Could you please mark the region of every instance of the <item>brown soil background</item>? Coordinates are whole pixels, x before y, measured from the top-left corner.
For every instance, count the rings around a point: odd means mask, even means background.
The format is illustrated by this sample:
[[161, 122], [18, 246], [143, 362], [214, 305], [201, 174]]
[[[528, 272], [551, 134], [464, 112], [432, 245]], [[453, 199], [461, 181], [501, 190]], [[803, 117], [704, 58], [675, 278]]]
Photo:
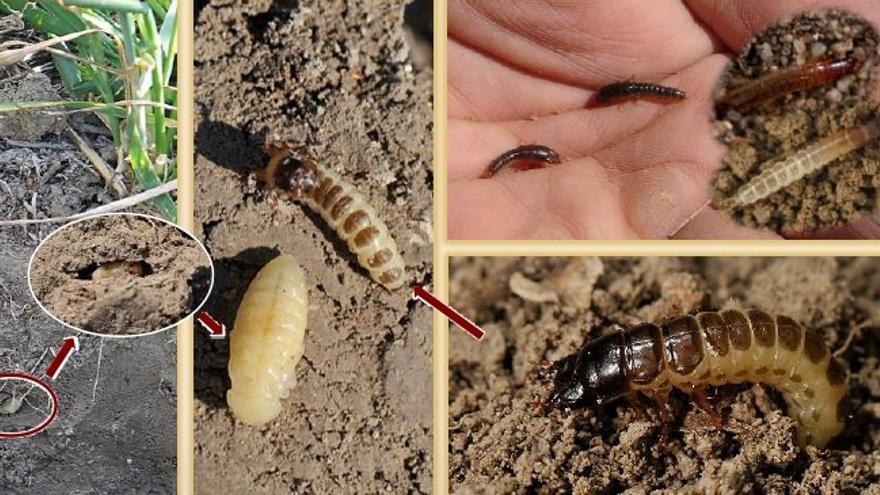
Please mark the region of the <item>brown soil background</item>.
[[[409, 300], [409, 286], [431, 280], [432, 159], [431, 76], [429, 46], [406, 44], [419, 38], [405, 32], [403, 2], [312, 1], [235, 3], [216, 1], [199, 6], [196, 28], [197, 151], [196, 170], [196, 226], [216, 263], [217, 281], [205, 310], [231, 326], [243, 292], [258, 269], [280, 252], [293, 255], [304, 268], [310, 285], [310, 310], [304, 357], [297, 367], [298, 383], [280, 416], [266, 427], [254, 428], [237, 423], [226, 408], [228, 341], [211, 341], [200, 332], [196, 339], [196, 456], [196, 493], [373, 493], [381, 491], [428, 493], [431, 486], [431, 312]], [[251, 175], [268, 160], [262, 149], [267, 140], [307, 146], [311, 154], [354, 183], [378, 210], [402, 250], [407, 266], [407, 287], [391, 294], [372, 282], [321, 218], [286, 198], [265, 193]], [[420, 2], [421, 12], [430, 12], [430, 2]]]
[[770, 228], [778, 232], [795, 233], [851, 223], [877, 207], [877, 189], [880, 185], [880, 147], [876, 141], [835, 161], [817, 172], [756, 203], [739, 208], [724, 205], [724, 201], [767, 166], [839, 130], [858, 126], [880, 115], [877, 102], [869, 100], [875, 96], [876, 76], [879, 50], [877, 33], [868, 22], [839, 10], [805, 14], [770, 28], [753, 39], [732, 63], [721, 79], [719, 94], [777, 69], [803, 65], [825, 58], [857, 58], [865, 63], [861, 70], [834, 83], [805, 92], [797, 92], [755, 109], [732, 109], [717, 104], [714, 126], [721, 142], [728, 146], [728, 152], [714, 181], [713, 204], [744, 225]]
[[[7, 219], [60, 217], [83, 211], [119, 198], [119, 194], [104, 187], [103, 181], [85, 156], [80, 152], [66, 129], [71, 128], [100, 156], [112, 167], [116, 167], [118, 159], [111, 133], [94, 114], [86, 113], [63, 114], [38, 111], [0, 113], [0, 218]], [[52, 62], [51, 54], [39, 51], [22, 63], [0, 66], [0, 101], [54, 101], [69, 98]], [[25, 28], [23, 21], [15, 16], [0, 16], [0, 43], [12, 42], [35, 43], [41, 41], [35, 32]], [[133, 180], [130, 165], [123, 163], [121, 169], [123, 181], [131, 192]], [[137, 205], [133, 210], [154, 214], [149, 204]]]
[[[50, 313], [69, 325], [93, 332], [112, 335], [134, 335], [158, 330], [174, 324], [193, 312], [207, 298], [211, 276], [211, 262], [197, 242], [183, 231], [156, 218], [133, 215], [108, 215], [90, 218], [65, 226], [39, 247], [31, 266], [31, 280], [34, 294]], [[148, 264], [148, 272], [139, 277], [119, 269], [107, 278], [91, 278], [88, 273], [98, 267], [119, 261]]]
[[[880, 347], [876, 329], [880, 321], [880, 283], [876, 259], [830, 258], [602, 258], [453, 258], [450, 263], [450, 302], [487, 331], [484, 341], [478, 343], [464, 333], [453, 331], [450, 338], [450, 484], [453, 493], [515, 492], [524, 493], [644, 493], [654, 489], [672, 493], [876, 493], [880, 488]], [[831, 349], [838, 349], [856, 325], [865, 324], [864, 332], [844, 358], [850, 373], [849, 396], [854, 416], [841, 436], [822, 452], [810, 446], [805, 452], [794, 445], [795, 421], [786, 416], [780, 396], [768, 386], [746, 384], [719, 388], [719, 407], [725, 422], [723, 432], [714, 431], [706, 415], [684, 396], [676, 393], [671, 402], [675, 417], [667, 444], [658, 444], [660, 423], [652, 410], [643, 416], [624, 401], [601, 408], [538, 413], [533, 402], [545, 395], [545, 388], [530, 376], [541, 362], [559, 359], [577, 350], [584, 341], [608, 331], [612, 323], [626, 326], [695, 310], [707, 293], [715, 307], [736, 303], [789, 315], [823, 336]]]

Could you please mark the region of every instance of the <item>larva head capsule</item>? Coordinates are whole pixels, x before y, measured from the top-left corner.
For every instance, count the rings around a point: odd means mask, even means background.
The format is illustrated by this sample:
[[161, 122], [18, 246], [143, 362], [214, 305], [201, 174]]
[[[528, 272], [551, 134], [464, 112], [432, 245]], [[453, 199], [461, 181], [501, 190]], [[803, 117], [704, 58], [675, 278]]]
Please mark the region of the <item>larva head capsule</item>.
[[552, 381], [552, 388], [550, 394], [543, 403], [544, 407], [562, 409], [573, 409], [595, 404], [602, 404], [616, 399], [629, 393], [631, 389], [626, 373], [624, 361], [625, 345], [623, 334], [619, 332], [593, 340], [582, 348], [579, 353], [567, 357], [553, 364], [538, 375], [539, 380], [548, 382]]
[[303, 198], [319, 187], [321, 182], [316, 164], [308, 157], [303, 148], [297, 148], [303, 155], [302, 159], [292, 156], [290, 148], [285, 144], [267, 144], [266, 149], [270, 156], [269, 162], [265, 168], [255, 173], [257, 180], [264, 182], [269, 189], [279, 188], [296, 199]]
[[274, 173], [273, 181], [275, 186], [283, 190], [295, 198], [301, 198], [309, 194], [320, 185], [314, 164], [307, 160], [303, 161], [291, 156], [286, 156], [279, 163]]

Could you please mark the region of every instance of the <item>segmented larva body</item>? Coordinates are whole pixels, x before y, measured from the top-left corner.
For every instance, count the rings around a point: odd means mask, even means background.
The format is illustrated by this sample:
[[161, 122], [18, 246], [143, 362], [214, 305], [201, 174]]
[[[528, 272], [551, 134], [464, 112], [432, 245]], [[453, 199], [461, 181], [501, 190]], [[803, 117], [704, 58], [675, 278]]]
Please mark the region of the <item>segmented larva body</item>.
[[599, 106], [610, 105], [637, 100], [650, 100], [665, 103], [686, 99], [686, 93], [678, 89], [657, 84], [632, 81], [625, 81], [610, 84], [600, 88], [594, 96], [594, 103]]
[[788, 407], [788, 414], [799, 423], [797, 438], [800, 445], [813, 444], [822, 448], [843, 429], [845, 416], [846, 375], [820, 338], [786, 316], [772, 316], [760, 310], [705, 312], [671, 319], [660, 325], [643, 323], [627, 331], [621, 331], [588, 342], [575, 354], [555, 363], [541, 374], [544, 380], [553, 380], [553, 389], [545, 405], [558, 408], [574, 408], [596, 403], [602, 403], [639, 392], [663, 400], [673, 387], [690, 394], [704, 393], [704, 387], [747, 382], [760, 382], [774, 387], [780, 391]]
[[560, 163], [560, 157], [556, 151], [548, 147], [541, 145], [523, 145], [503, 153], [493, 160], [481, 176], [481, 178], [489, 178], [495, 175], [504, 169], [516, 163], [520, 169], [539, 168], [549, 164], [553, 165]]
[[855, 128], [842, 130], [828, 136], [789, 157], [774, 163], [752, 179], [738, 190], [733, 198], [735, 206], [744, 206], [759, 201], [818, 170], [839, 158], [861, 147], [880, 136], [880, 121], [875, 120]]
[[719, 102], [736, 107], [751, 107], [772, 101], [792, 92], [809, 90], [830, 83], [855, 72], [862, 66], [862, 62], [854, 58], [845, 58], [832, 60], [823, 59], [812, 63], [775, 71], [740, 86], [730, 91], [721, 98]]
[[146, 263], [142, 261], [138, 262], [122, 261], [113, 261], [99, 265], [92, 273], [91, 280], [97, 280], [106, 279], [130, 276], [141, 277], [145, 275], [148, 270]]
[[331, 170], [317, 164], [306, 157], [302, 160], [292, 157], [287, 147], [273, 149], [269, 164], [256, 175], [271, 187], [278, 187], [294, 198], [302, 201], [321, 216], [347, 244], [351, 252], [356, 255], [360, 265], [369, 271], [371, 278], [389, 290], [397, 289], [404, 284], [405, 266], [399, 250], [386, 225], [379, 217], [376, 211], [353, 186]]
[[242, 422], [252, 425], [262, 425], [274, 419], [281, 412], [281, 402], [296, 384], [295, 366], [303, 355], [305, 330], [307, 325], [308, 297], [305, 275], [300, 267], [291, 256], [281, 255], [270, 262], [259, 271], [249, 286], [240, 304], [230, 338], [229, 363], [228, 369], [232, 387], [227, 393], [227, 402], [233, 414]]
[[368, 270], [372, 279], [390, 290], [398, 288], [402, 285], [405, 270], [403, 260], [396, 243], [390, 234], [386, 225], [379, 217], [376, 211], [352, 185], [330, 170], [318, 169], [317, 173], [321, 185], [310, 195], [304, 196], [303, 201], [320, 214], [347, 244], [350, 250], [356, 255], [361, 266]]

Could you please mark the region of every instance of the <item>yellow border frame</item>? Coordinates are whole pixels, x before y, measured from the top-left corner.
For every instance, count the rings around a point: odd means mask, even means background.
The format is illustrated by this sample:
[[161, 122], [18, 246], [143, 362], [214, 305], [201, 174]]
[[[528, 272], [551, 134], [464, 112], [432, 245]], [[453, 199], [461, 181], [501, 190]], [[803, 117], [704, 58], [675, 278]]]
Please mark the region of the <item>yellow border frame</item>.
[[[194, 4], [190, 1], [182, 0], [178, 6], [178, 58], [177, 62], [178, 80], [178, 147], [177, 151], [178, 169], [178, 224], [192, 234], [194, 227], [194, 61], [193, 55], [194, 35]], [[177, 494], [182, 495], [194, 494], [194, 333], [193, 316], [178, 324], [177, 332]]]
[[[443, 301], [448, 301], [447, 267], [445, 247], [446, 227], [446, 169], [446, 139], [447, 55], [446, 48], [447, 6], [445, 0], [434, 0], [434, 47], [433, 51], [434, 63], [434, 161], [433, 165], [434, 179], [434, 245], [433, 290]], [[448, 354], [448, 344], [447, 321], [443, 315], [435, 311], [433, 321], [433, 457], [432, 483], [434, 495], [448, 493]]]

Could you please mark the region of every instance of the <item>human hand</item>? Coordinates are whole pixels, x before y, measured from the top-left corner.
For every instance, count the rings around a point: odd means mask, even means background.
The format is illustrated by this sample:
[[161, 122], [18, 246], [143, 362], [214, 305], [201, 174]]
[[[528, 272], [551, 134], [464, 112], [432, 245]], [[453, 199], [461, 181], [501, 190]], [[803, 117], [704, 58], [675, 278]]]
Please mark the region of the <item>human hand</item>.
[[[752, 36], [789, 14], [833, 6], [848, 10], [872, 21], [880, 19], [880, 4], [864, 1], [804, 2], [690, 1], [647, 2], [635, 0], [609, 2], [551, 1], [490, 2], [454, 0], [449, 4], [448, 83], [448, 234], [450, 239], [779, 238], [772, 232], [743, 227], [708, 206], [712, 178], [726, 150], [714, 138], [709, 123], [712, 110], [712, 91], [732, 52], [739, 52]], [[640, 102], [597, 108], [583, 108], [595, 90], [607, 84], [628, 79], [662, 84], [685, 90], [687, 99], [667, 104]], [[524, 143], [550, 146], [562, 155], [563, 164], [535, 170], [499, 175], [489, 180], [477, 179], [491, 160], [503, 152]], [[880, 223], [876, 214], [848, 227], [810, 234], [816, 237], [880, 237]]]

